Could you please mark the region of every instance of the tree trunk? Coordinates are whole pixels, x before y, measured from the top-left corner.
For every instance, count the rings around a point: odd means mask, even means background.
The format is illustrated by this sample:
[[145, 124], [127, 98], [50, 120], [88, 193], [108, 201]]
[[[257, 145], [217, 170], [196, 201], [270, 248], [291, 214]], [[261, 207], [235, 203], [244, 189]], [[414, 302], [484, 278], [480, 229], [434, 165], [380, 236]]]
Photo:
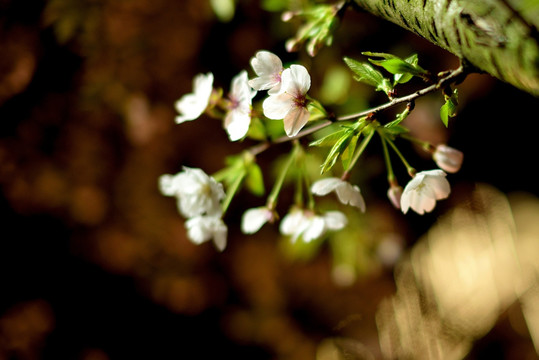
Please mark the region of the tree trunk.
[[537, 29], [539, 22], [539, 1], [531, 0], [355, 0], [358, 6], [371, 13], [411, 31], [467, 61], [479, 69], [532, 94], [539, 97], [539, 33]]

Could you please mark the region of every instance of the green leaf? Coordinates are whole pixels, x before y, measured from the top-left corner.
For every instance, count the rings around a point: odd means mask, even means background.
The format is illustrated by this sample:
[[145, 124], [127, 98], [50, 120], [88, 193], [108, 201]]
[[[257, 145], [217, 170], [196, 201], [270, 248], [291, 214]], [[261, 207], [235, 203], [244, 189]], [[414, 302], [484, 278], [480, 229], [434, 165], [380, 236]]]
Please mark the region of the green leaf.
[[382, 73], [375, 69], [374, 67], [367, 63], [363, 63], [347, 57], [344, 57], [344, 61], [347, 65], [356, 75], [354, 79], [359, 82], [362, 82], [375, 87], [377, 91], [379, 90], [383, 91], [387, 94], [393, 91], [393, 87], [390, 81], [383, 76]]
[[458, 93], [457, 89], [455, 89], [450, 97], [449, 96], [445, 96], [445, 102], [442, 106], [440, 110], [440, 116], [443, 123], [448, 128], [449, 118], [452, 117], [456, 116], [457, 112], [458, 98]]
[[263, 123], [262, 120], [256, 117], [252, 117], [254, 118], [251, 118], [251, 123], [248, 131], [247, 136], [248, 137], [254, 140], [257, 140], [262, 141], [267, 139], [267, 135], [266, 128]]
[[[398, 74], [394, 74], [394, 84], [403, 84], [409, 81], [413, 78], [413, 75], [408, 73], [396, 73]], [[411, 56], [407, 57], [404, 61], [414, 66], [418, 66], [418, 58], [417, 54], [412, 54]]]
[[334, 166], [338, 159], [348, 146], [354, 133], [353, 129], [346, 129], [345, 133], [337, 141], [332, 148], [329, 153], [321, 167], [321, 174], [322, 174], [328, 171]]
[[322, 119], [326, 119], [328, 117], [327, 113], [319, 101], [312, 99], [307, 106], [307, 110], [308, 110], [310, 114], [309, 121], [313, 121]]
[[357, 143], [360, 136], [359, 133], [351, 138], [351, 140], [349, 144], [343, 152], [341, 156], [341, 159], [343, 166], [344, 169], [348, 170], [349, 167], [353, 158]]
[[395, 120], [394, 120], [390, 122], [383, 126], [387, 129], [391, 129], [399, 126], [399, 125], [403, 120], [407, 118], [407, 117], [410, 113], [410, 111], [409, 107], [405, 107], [407, 108], [401, 113], [396, 116]]
[[248, 167], [245, 182], [247, 189], [256, 196], [260, 196], [264, 195], [265, 191], [263, 176], [262, 172], [259, 166], [255, 163], [251, 163]]
[[387, 53], [375, 52], [364, 51], [366, 52], [362, 52], [361, 54], [369, 57], [377, 57], [385, 59], [388, 59], [399, 58], [395, 55]]
[[314, 146], [323, 147], [332, 146], [348, 131], [350, 131], [346, 128], [342, 128], [344, 129], [339, 130], [328, 135], [318, 140], [314, 141], [309, 144], [309, 146]]
[[381, 66], [389, 72], [393, 74], [409, 74], [413, 76], [418, 76], [426, 73], [426, 71], [413, 65], [408, 63], [401, 59], [397, 58], [381, 60], [367, 59], [372, 63], [376, 65]]
[[392, 54], [371, 52], [362, 52], [362, 54], [367, 56], [380, 58], [382, 59], [375, 59], [369, 58], [368, 60], [375, 65], [384, 67], [389, 72], [395, 75], [395, 83], [404, 83], [410, 80], [412, 76], [419, 76], [428, 74], [427, 71], [418, 65], [417, 55], [413, 54], [404, 60]]

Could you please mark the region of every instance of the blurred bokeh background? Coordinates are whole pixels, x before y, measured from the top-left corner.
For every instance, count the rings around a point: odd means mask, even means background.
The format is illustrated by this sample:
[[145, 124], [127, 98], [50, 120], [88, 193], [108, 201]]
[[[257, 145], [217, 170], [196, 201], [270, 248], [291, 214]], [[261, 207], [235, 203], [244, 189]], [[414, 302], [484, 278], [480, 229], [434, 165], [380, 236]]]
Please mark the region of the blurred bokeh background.
[[[335, 34], [334, 45], [311, 58], [303, 51], [287, 54], [283, 44], [298, 30], [298, 22], [282, 23], [280, 1], [239, 0], [231, 20], [218, 19], [208, 0], [0, 0], [0, 208], [2, 231], [0, 238], [0, 359], [71, 359], [94, 360], [121, 359], [356, 359], [401, 358], [536, 359], [539, 335], [538, 302], [539, 254], [537, 166], [537, 99], [483, 74], [470, 75], [459, 87], [459, 114], [445, 130], [437, 114], [443, 99], [437, 94], [419, 100], [407, 124], [417, 136], [436, 143], [445, 142], [466, 153], [462, 171], [449, 177], [454, 192], [427, 216], [404, 215], [392, 208], [386, 197], [387, 182], [379, 144], [373, 143], [354, 176], [367, 200], [367, 214], [349, 212], [350, 229], [331, 238], [311, 253], [288, 249], [276, 226], [266, 226], [254, 236], [244, 236], [238, 229], [243, 210], [262, 205], [264, 200], [243, 192], [235, 198], [226, 217], [229, 228], [228, 248], [219, 254], [210, 243], [196, 246], [189, 242], [173, 200], [160, 195], [157, 184], [158, 175], [180, 171], [182, 165], [201, 168], [210, 174], [223, 167], [224, 159], [255, 143], [229, 143], [219, 121], [204, 117], [190, 124], [175, 125], [174, 101], [190, 91], [194, 74], [213, 71], [216, 85], [227, 91], [231, 77], [249, 66], [249, 60], [259, 49], [271, 50], [286, 61], [302, 63], [311, 70], [313, 95], [339, 113], [360, 110], [384, 100], [365, 86], [350, 83], [342, 56], [361, 58], [360, 51], [392, 52], [404, 57], [417, 51], [422, 67], [439, 72], [459, 65], [453, 56], [418, 37], [366, 13], [349, 11]], [[290, 149], [283, 144], [258, 158], [270, 185], [272, 160]], [[403, 147], [418, 169], [431, 169], [435, 165], [417, 149]], [[279, 210], [284, 216], [288, 205], [284, 199]], [[404, 185], [406, 176], [403, 168], [399, 174]], [[288, 1], [295, 7], [303, 1]]]

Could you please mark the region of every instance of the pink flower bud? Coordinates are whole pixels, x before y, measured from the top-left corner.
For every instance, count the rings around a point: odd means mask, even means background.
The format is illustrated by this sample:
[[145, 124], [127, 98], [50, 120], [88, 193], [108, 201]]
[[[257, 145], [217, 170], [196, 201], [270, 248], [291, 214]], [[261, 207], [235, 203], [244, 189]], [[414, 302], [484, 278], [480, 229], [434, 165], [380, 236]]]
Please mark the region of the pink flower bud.
[[297, 12], [289, 11], [284, 11], [281, 16], [281, 20], [284, 22], [286, 22], [290, 21], [293, 17], [298, 15]]
[[402, 196], [403, 189], [401, 186], [395, 185], [397, 186], [391, 186], [388, 191], [387, 195], [392, 204], [396, 209], [400, 209], [401, 196]]
[[292, 38], [292, 39], [287, 40], [285, 44], [285, 49], [286, 47], [287, 52], [295, 52], [299, 50], [301, 44], [300, 43], [297, 39]]
[[433, 158], [436, 163], [440, 169], [444, 170], [450, 173], [454, 173], [458, 172], [462, 164], [463, 160], [463, 153], [460, 151], [443, 144], [437, 146], [435, 151], [433, 154]]

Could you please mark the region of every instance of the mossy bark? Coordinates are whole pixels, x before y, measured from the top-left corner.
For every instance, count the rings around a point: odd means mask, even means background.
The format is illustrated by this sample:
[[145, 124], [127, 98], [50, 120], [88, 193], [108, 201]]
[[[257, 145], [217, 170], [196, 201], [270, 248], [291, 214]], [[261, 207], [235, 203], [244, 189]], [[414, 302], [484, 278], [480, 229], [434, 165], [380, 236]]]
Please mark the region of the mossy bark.
[[479, 69], [532, 94], [539, 97], [539, 37], [537, 29], [539, 22], [539, 1], [521, 0], [355, 0], [356, 4], [371, 13], [411, 31], [467, 61]]

